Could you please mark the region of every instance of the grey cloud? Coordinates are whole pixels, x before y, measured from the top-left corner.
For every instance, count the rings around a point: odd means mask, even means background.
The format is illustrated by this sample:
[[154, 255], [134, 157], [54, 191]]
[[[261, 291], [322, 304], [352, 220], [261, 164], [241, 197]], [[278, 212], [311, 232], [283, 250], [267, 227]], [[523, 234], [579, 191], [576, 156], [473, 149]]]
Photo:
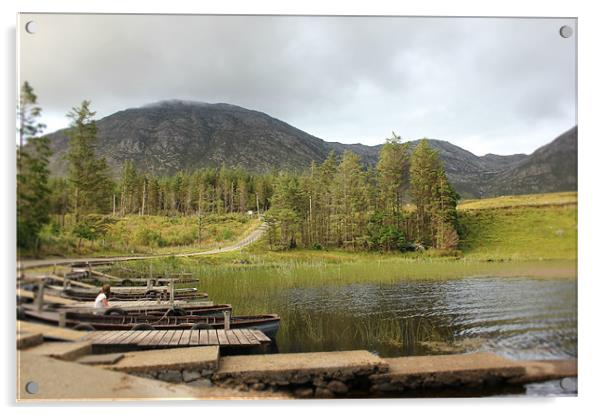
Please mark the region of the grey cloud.
[[[83, 99], [91, 99], [100, 118], [125, 108], [173, 98], [213, 102], [226, 102], [265, 112], [326, 140], [378, 144], [394, 130], [408, 140], [423, 137], [446, 139], [479, 154], [490, 152], [505, 154], [531, 151], [575, 124], [575, 38], [563, 39], [557, 33], [562, 24], [576, 25], [574, 20], [544, 19], [352, 18], [335, 17], [46, 15], [23, 15], [20, 30], [20, 78], [34, 85], [50, 124], [57, 126], [64, 114]], [[22, 27], [27, 20], [36, 20], [39, 30], [34, 36], [25, 34]]]

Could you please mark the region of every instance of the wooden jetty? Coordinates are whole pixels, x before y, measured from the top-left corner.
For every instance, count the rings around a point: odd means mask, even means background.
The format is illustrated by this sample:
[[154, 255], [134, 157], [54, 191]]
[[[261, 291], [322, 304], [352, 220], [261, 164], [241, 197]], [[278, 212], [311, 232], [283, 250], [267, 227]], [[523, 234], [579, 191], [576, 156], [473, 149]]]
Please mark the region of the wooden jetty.
[[226, 330], [222, 329], [212, 330], [188, 330], [156, 330], [138, 331], [126, 330], [99, 331], [91, 332], [84, 339], [91, 343], [94, 349], [109, 350], [131, 350], [201, 346], [220, 346], [220, 348], [242, 348], [257, 347], [261, 349], [272, 341], [259, 330], [247, 329], [236, 329]]

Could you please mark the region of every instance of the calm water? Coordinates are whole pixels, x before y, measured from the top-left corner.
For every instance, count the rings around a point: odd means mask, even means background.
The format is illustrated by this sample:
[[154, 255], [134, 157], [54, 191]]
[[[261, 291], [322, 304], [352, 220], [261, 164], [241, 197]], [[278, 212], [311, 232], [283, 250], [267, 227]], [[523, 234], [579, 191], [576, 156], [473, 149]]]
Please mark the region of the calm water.
[[[406, 263], [394, 262], [345, 264], [297, 264], [282, 266], [266, 266], [260, 265], [223, 267], [201, 266], [183, 263], [177, 265], [199, 277], [201, 290], [208, 292], [214, 302], [232, 304], [234, 314], [278, 313], [282, 318], [276, 344], [278, 352], [299, 352], [365, 349], [384, 357], [491, 351], [514, 359], [543, 359], [577, 357], [577, 286], [574, 262], [547, 262], [492, 264], [450, 263]], [[532, 385], [520, 392], [534, 395], [567, 394], [567, 388], [560, 387], [560, 381]]]
[[480, 277], [437, 281], [403, 281], [393, 284], [355, 284], [335, 286], [285, 289], [275, 292], [271, 302], [274, 310], [283, 317], [282, 328], [277, 339], [279, 352], [339, 350], [367, 348], [383, 356], [396, 356], [434, 354], [474, 350], [491, 351], [517, 359], [535, 359], [577, 357], [577, 339], [576, 282], [572, 280], [495, 277]]

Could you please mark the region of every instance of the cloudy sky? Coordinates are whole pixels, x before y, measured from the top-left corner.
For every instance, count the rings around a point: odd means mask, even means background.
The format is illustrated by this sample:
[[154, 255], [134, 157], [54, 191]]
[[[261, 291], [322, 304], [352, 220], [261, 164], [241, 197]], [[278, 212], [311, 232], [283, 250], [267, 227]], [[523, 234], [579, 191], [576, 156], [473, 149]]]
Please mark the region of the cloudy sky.
[[[68, 125], [64, 114], [84, 99], [90, 99], [99, 119], [120, 110], [170, 98], [234, 104], [267, 113], [329, 142], [380, 144], [394, 131], [404, 139], [433, 138], [447, 140], [479, 155], [529, 153], [575, 125], [576, 35], [566, 39], [558, 35], [561, 25], [576, 26], [573, 19], [497, 19], [358, 17], [158, 16], [72, 15], [22, 15], [19, 25], [20, 81], [28, 80], [37, 92], [49, 132]], [[35, 21], [36, 34], [27, 34], [23, 28], [28, 21]]]

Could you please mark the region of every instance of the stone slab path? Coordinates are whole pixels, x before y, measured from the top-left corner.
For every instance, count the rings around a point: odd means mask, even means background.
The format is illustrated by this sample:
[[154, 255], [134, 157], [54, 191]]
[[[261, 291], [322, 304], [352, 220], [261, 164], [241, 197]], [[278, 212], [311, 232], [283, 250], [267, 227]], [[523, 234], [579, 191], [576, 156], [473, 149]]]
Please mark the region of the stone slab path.
[[227, 356], [220, 359], [219, 370], [214, 374], [214, 379], [223, 379], [233, 377], [243, 379], [248, 378], [294, 380], [295, 377], [323, 377], [327, 378], [344, 377], [351, 377], [364, 374], [370, 374], [388, 370], [386, 361], [364, 350], [352, 351], [307, 353], [295, 353], [245, 356]]
[[67, 361], [72, 361], [89, 354], [92, 352], [92, 348], [91, 343], [82, 341], [80, 342], [45, 342], [37, 346], [27, 349], [27, 352], [37, 355], [41, 355], [55, 358]]
[[41, 334], [44, 338], [48, 339], [66, 341], [77, 341], [82, 340], [90, 333], [42, 324], [25, 321], [21, 320], [17, 320], [17, 331], [21, 333], [34, 333]]
[[213, 370], [217, 369], [219, 354], [219, 346], [209, 346], [207, 347], [198, 347], [182, 348], [163, 350], [154, 350], [124, 353], [122, 358], [113, 364], [103, 365], [104, 368], [125, 372], [154, 372], [168, 370], [199, 370], [208, 369]]
[[[62, 361], [44, 356], [36, 355], [25, 351], [18, 353], [17, 390], [17, 402], [67, 401], [113, 401], [136, 400], [157, 400], [161, 399], [178, 400], [207, 399], [207, 400], [234, 399], [287, 399], [288, 395], [269, 392], [250, 391], [246, 392], [214, 387], [207, 388], [170, 384], [165, 382], [133, 376], [122, 373], [81, 364]], [[35, 382], [35, 393], [28, 393], [26, 385], [31, 382]]]

